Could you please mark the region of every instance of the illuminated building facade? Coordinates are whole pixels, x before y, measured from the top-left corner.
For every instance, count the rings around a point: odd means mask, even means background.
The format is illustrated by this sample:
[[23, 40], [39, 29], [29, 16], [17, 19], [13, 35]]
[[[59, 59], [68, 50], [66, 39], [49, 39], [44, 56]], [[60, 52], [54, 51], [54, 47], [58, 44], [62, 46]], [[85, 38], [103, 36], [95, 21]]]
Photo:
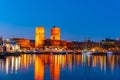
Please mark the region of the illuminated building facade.
[[0, 37], [0, 52], [3, 52], [3, 46], [2, 37]]
[[54, 40], [60, 40], [60, 28], [58, 28], [54, 26], [51, 30], [51, 38], [49, 39]]
[[49, 46], [51, 48], [56, 48], [54, 47], [59, 48], [60, 48], [61, 43], [60, 36], [60, 28], [54, 26], [51, 30], [51, 34], [50, 39], [46, 39], [45, 42], [45, 46]]
[[51, 29], [51, 33], [50, 42], [51, 46], [54, 47], [59, 48], [60, 46], [60, 28], [58, 28], [55, 26]]
[[25, 48], [30, 49], [31, 48], [30, 44], [30, 40], [29, 39], [19, 38], [13, 38], [12, 41], [13, 39], [16, 43], [17, 44], [23, 49], [23, 48], [27, 49]]
[[44, 46], [48, 48], [55, 48], [62, 49], [62, 48], [66, 49], [67, 47], [67, 41], [63, 40], [57, 40], [45, 39], [45, 43]]
[[73, 42], [67, 42], [67, 49], [72, 50], [74, 45]]
[[2, 37], [0, 37], [0, 42], [2, 42]]
[[33, 48], [35, 48], [35, 40], [30, 40], [30, 46]]
[[43, 49], [47, 47], [48, 48], [55, 48], [60, 49], [64, 48], [64, 50], [67, 46], [67, 41], [63, 40], [60, 40], [61, 36], [60, 35], [60, 28], [54, 26], [51, 30], [51, 34], [50, 38], [46, 39], [45, 38], [45, 32], [44, 27], [40, 26], [42, 27], [38, 27], [36, 28], [35, 41], [35, 48]]
[[44, 32], [44, 27], [37, 27], [36, 29], [35, 42], [35, 47], [38, 48], [42, 48], [44, 44], [44, 38], [45, 34], [44, 36], [45, 30]]

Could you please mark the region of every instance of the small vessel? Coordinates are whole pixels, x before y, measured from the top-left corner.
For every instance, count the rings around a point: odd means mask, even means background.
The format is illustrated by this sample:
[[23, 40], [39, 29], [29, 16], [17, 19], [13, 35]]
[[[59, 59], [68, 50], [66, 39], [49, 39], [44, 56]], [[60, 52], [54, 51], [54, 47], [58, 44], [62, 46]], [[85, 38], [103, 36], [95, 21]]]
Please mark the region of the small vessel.
[[82, 54], [87, 55], [91, 55], [94, 54], [86, 49], [84, 49], [82, 53]]
[[105, 52], [108, 54], [106, 55], [113, 55], [113, 53], [114, 52], [110, 51]]
[[33, 53], [38, 54], [42, 53], [39, 49], [35, 49], [34, 48]]
[[90, 52], [84, 52], [86, 53], [83, 52], [84, 55], [92, 55], [94, 53]]
[[68, 52], [67, 51], [63, 49], [53, 48], [52, 49], [46, 48], [48, 49], [44, 50], [45, 53], [56, 54], [68, 54]]
[[51, 52], [54, 54], [67, 54], [67, 52], [65, 51], [64, 51], [55, 50]]
[[26, 49], [25, 54], [31, 54], [33, 52], [31, 50], [27, 50]]

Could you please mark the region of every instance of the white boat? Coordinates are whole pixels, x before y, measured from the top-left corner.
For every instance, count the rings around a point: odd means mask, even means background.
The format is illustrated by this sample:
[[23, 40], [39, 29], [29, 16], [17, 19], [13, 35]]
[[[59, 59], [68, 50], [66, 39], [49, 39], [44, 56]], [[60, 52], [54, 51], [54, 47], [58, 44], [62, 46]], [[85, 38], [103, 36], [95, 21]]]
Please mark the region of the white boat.
[[84, 55], [92, 55], [92, 52], [83, 52]]
[[42, 52], [38, 49], [34, 49], [33, 52], [34, 53], [40, 54]]
[[64, 51], [55, 50], [51, 52], [54, 54], [67, 54], [67, 52], [65, 51]]
[[65, 50], [59, 49], [59, 51], [57, 48], [49, 50], [52, 54], [67, 54], [69, 53]]
[[105, 52], [108, 54], [106, 55], [113, 55], [113, 52], [109, 51]]
[[89, 50], [85, 48], [82, 53], [82, 54], [87, 55], [92, 55], [92, 52], [88, 51]]

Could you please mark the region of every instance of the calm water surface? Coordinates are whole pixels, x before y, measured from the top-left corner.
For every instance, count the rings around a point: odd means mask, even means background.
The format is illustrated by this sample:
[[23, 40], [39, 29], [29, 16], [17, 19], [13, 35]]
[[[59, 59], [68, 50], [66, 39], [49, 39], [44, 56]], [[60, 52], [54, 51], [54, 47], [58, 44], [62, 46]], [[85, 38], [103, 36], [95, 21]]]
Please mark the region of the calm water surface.
[[70, 54], [66, 55], [47, 55], [43, 54], [39, 55], [28, 55], [24, 54], [19, 57], [6, 57], [6, 59], [0, 59], [0, 80], [120, 80], [120, 56], [94, 56], [78, 55], [74, 55]]

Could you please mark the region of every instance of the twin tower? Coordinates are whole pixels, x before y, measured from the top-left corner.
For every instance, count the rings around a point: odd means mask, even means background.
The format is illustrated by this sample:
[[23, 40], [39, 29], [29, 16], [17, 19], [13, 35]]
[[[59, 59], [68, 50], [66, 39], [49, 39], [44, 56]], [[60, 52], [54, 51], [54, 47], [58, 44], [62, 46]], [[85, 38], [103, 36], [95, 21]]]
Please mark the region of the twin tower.
[[[45, 30], [43, 26], [38, 27], [36, 28], [35, 41], [35, 46], [36, 48], [40, 48], [44, 46], [45, 42]], [[60, 28], [58, 28], [54, 26], [51, 30], [51, 33], [50, 40], [54, 40], [57, 41], [55, 40], [60, 40]]]

